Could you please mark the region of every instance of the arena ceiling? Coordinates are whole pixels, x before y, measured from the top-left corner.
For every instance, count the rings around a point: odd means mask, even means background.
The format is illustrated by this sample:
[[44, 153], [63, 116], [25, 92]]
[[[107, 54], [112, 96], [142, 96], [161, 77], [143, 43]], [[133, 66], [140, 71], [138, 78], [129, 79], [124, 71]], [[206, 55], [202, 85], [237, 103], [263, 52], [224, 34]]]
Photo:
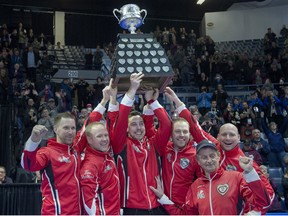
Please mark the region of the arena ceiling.
[[[103, 15], [108, 16], [112, 16], [112, 10], [115, 8], [120, 9], [125, 4], [133, 3], [138, 5], [141, 9], [145, 9], [149, 12], [147, 18], [168, 19], [190, 20], [197, 21], [201, 20], [205, 12], [210, 12], [225, 11], [232, 5], [235, 3], [246, 2], [253, 2], [250, 0], [207, 0], [201, 5], [196, 4], [197, 0], [0, 0], [0, 5], [7, 7], [24, 8], [32, 10], [54, 11], [56, 10], [68, 12], [82, 13]], [[261, 2], [265, 0], [255, 0], [253, 1]]]

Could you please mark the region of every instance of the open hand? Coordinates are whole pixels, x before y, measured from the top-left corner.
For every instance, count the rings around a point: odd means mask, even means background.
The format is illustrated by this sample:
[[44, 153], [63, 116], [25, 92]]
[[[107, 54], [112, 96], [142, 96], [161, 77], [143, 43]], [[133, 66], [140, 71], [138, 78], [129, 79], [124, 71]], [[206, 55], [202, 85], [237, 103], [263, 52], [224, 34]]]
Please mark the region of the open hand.
[[159, 199], [163, 196], [164, 192], [161, 181], [159, 176], [156, 176], [155, 179], [157, 184], [157, 188], [152, 187], [154, 186], [149, 186], [150, 188], [155, 194]]

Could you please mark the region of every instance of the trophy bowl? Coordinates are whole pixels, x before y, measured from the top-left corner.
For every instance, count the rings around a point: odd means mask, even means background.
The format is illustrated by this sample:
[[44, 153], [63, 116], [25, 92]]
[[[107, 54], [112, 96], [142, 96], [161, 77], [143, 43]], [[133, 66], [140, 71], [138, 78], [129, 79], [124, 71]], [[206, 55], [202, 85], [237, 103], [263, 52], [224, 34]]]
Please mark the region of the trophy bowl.
[[[140, 8], [135, 4], [126, 4], [119, 9], [121, 10], [115, 9], [114, 8], [113, 13], [122, 28], [125, 29], [129, 30], [131, 34], [135, 33], [136, 28], [140, 27], [143, 23], [144, 25], [144, 19], [145, 19], [147, 15], [147, 11], [144, 9], [140, 10]], [[145, 12], [143, 13], [145, 13], [144, 17], [142, 19], [141, 13]], [[116, 14], [116, 12], [120, 14], [120, 19]]]

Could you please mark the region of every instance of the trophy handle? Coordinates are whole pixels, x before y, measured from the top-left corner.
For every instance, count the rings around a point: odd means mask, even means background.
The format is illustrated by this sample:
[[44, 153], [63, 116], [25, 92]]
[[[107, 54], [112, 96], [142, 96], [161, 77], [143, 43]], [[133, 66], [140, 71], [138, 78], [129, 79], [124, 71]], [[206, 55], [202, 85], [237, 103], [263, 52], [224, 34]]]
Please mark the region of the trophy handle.
[[142, 22], [144, 25], [144, 21], [147, 15], [147, 10], [143, 9], [140, 11], [140, 15], [143, 11], [145, 14], [143, 18]]
[[118, 21], [119, 23], [120, 21], [120, 20], [116, 14], [117, 11], [120, 15], [121, 14], [119, 10], [118, 9], [114, 9], [113, 12], [113, 14]]

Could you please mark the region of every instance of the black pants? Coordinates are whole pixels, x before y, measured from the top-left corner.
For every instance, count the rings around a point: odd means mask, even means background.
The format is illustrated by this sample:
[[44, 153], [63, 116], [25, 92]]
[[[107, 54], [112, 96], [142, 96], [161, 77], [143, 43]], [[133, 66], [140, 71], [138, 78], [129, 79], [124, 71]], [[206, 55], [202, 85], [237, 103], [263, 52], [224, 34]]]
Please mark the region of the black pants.
[[123, 215], [168, 215], [164, 208], [161, 206], [155, 208], [148, 210], [150, 209], [140, 209], [128, 208], [124, 208], [123, 211]]

